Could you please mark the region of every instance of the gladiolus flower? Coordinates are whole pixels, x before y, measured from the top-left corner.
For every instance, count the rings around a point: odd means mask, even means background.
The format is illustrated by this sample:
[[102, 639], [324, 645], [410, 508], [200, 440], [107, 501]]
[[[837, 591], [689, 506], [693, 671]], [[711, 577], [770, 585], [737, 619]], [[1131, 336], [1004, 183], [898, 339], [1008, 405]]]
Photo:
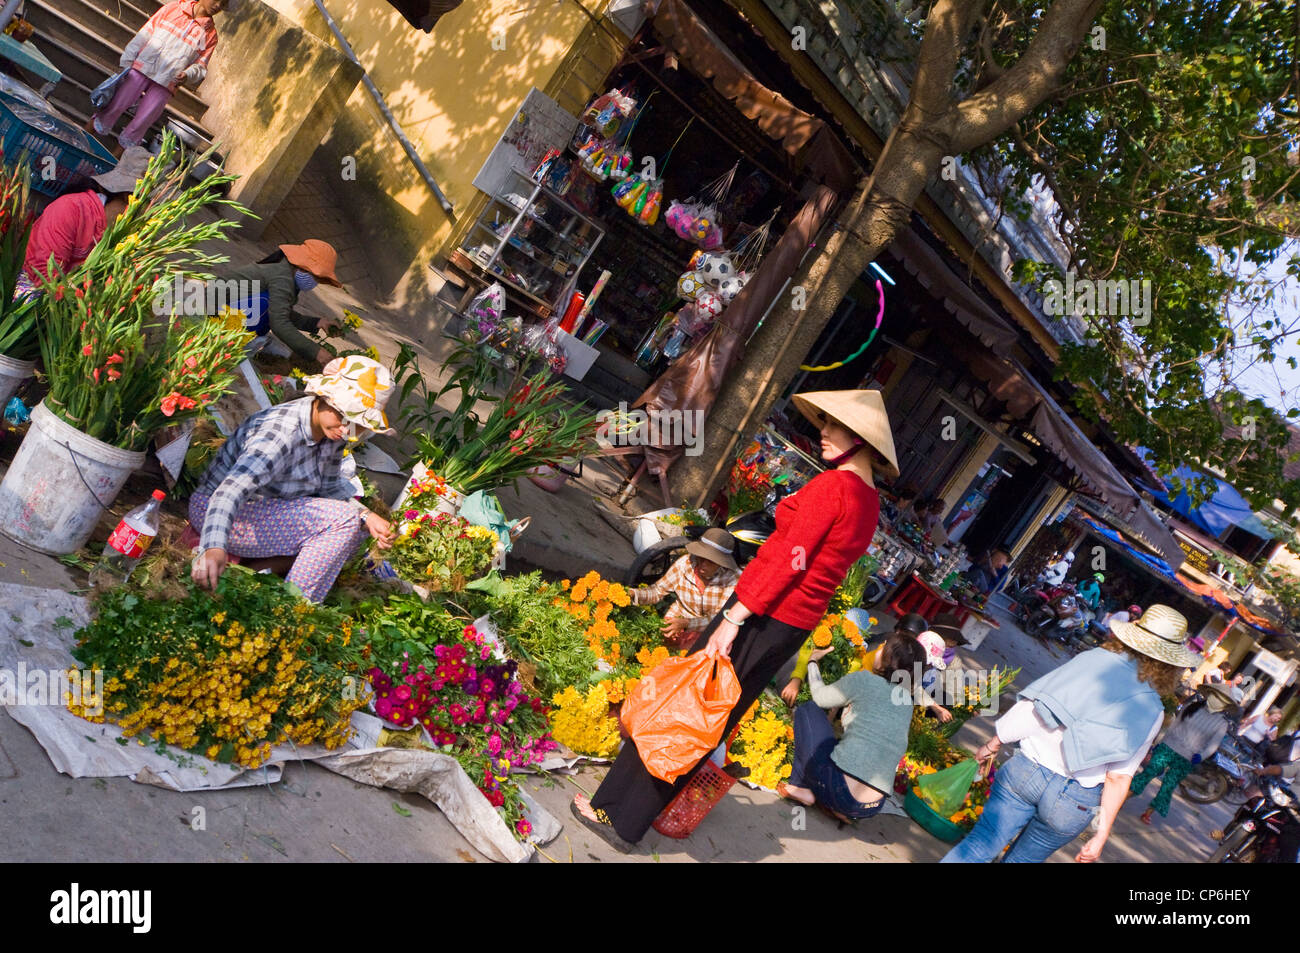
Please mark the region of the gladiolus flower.
[[113, 368], [107, 369], [107, 376], [110, 381], [117, 381], [121, 376], [121, 372]]
[[106, 364], [119, 364], [124, 362], [123, 357], [119, 354], [113, 354], [107, 358]]
[[84, 356], [90, 356], [93, 351], [93, 345], [87, 345], [83, 347], [82, 352]]

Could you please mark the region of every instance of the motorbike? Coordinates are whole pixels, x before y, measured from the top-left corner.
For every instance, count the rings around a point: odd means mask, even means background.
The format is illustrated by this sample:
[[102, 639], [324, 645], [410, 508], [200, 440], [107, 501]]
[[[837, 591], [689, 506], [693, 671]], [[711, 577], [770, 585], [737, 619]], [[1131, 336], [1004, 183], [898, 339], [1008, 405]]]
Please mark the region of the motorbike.
[[1210, 804], [1222, 800], [1240, 804], [1246, 800], [1246, 793], [1261, 765], [1252, 761], [1230, 738], [1225, 738], [1219, 749], [1211, 758], [1204, 761], [1181, 781], [1179, 790], [1189, 801], [1199, 804]]
[[1271, 776], [1262, 778], [1259, 793], [1242, 805], [1225, 828], [1219, 845], [1209, 859], [1209, 863], [1258, 863], [1289, 862], [1291, 858], [1280, 856], [1281, 836], [1284, 829], [1290, 825], [1300, 825], [1300, 812], [1295, 795], [1285, 783]]
[[[682, 535], [665, 539], [648, 547], [638, 554], [625, 574], [623, 582], [626, 586], [633, 587], [648, 585], [659, 579], [683, 553], [687, 544], [701, 536], [710, 527], [699, 525], [684, 526]], [[724, 527], [737, 539], [732, 555], [741, 569], [756, 555], [759, 547], [775, 532], [774, 502], [767, 509], [751, 511], [729, 518]]]
[[1036, 608], [1032, 609], [1024, 623], [1025, 631], [1037, 638], [1043, 639], [1056, 627], [1057, 623], [1074, 617], [1077, 613], [1077, 598], [1074, 593], [1073, 587], [1067, 584], [1034, 591], [1034, 597], [1038, 603]]

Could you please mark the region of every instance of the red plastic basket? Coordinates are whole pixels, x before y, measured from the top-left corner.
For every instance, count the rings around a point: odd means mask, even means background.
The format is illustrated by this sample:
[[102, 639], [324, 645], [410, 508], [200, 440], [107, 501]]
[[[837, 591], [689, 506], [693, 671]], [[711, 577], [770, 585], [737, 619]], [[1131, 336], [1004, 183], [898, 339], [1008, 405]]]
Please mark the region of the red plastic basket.
[[656, 831], [670, 838], [683, 839], [689, 836], [704, 818], [722, 799], [735, 782], [734, 778], [724, 772], [711, 760], [707, 760], [703, 766], [657, 818], [652, 825]]

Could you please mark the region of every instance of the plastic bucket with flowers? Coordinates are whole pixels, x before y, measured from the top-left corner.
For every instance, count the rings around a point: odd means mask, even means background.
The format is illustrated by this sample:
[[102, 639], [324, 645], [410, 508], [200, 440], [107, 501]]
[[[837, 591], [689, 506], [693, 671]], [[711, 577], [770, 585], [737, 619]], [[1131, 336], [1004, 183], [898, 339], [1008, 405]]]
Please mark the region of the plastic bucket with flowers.
[[931, 808], [916, 794], [915, 789], [908, 789], [904, 799], [904, 809], [908, 815], [929, 833], [939, 839], [949, 843], [960, 841], [966, 835], [966, 830], [948, 818], [942, 817]]
[[392, 506], [393, 511], [400, 510], [411, 504], [419, 502], [419, 508], [435, 515], [442, 513], [456, 515], [466, 499], [466, 494], [448, 485], [444, 480], [429, 472], [424, 463], [419, 463], [413, 468], [412, 475]]

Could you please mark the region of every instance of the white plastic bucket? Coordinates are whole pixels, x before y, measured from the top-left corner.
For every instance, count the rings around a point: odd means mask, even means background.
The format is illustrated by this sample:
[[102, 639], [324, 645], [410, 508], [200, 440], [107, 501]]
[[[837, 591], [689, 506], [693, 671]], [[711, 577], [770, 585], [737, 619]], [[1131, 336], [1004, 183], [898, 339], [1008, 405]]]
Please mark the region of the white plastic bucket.
[[41, 552], [54, 555], [72, 553], [86, 544], [105, 509], [112, 505], [129, 475], [145, 463], [146, 453], [122, 450], [90, 437], [62, 421], [42, 403], [32, 409], [32, 424], [0, 486], [0, 532], [12, 539]]
[[[455, 516], [466, 499], [465, 494], [453, 488], [448, 486], [444, 494], [429, 512], [434, 514], [447, 513]], [[414, 468], [412, 475], [390, 508], [394, 512], [401, 511], [409, 495], [414, 484], [424, 479], [430, 474], [424, 463], [417, 463]]]
[[35, 374], [35, 361], [19, 361], [0, 354], [0, 412], [24, 381]]

